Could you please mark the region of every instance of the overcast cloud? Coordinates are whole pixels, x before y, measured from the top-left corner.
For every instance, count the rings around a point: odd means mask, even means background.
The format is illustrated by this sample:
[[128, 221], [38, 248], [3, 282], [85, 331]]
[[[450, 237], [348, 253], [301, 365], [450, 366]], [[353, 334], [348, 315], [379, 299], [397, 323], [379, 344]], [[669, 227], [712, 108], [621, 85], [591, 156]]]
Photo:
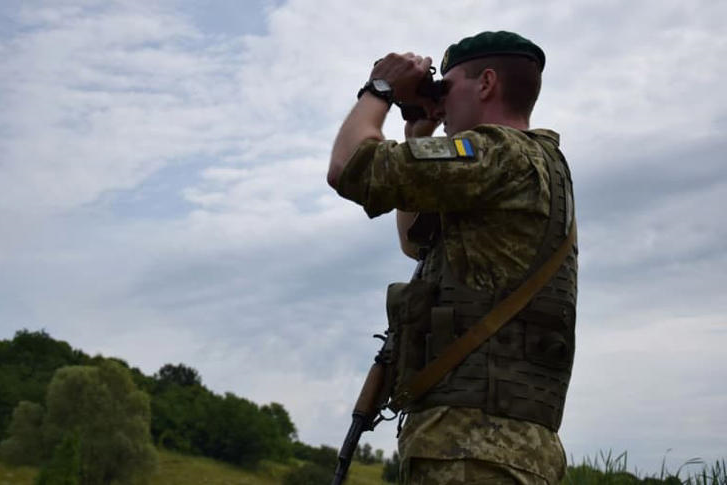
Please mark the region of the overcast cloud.
[[[352, 403], [378, 345], [370, 335], [385, 328], [384, 291], [388, 282], [408, 280], [414, 264], [399, 253], [392, 214], [370, 221], [360, 208], [337, 197], [324, 181], [332, 139], [375, 60], [391, 51], [412, 51], [433, 57], [437, 66], [448, 44], [483, 30], [515, 30], [541, 45], [548, 56], [542, 94], [531, 125], [558, 130], [575, 179], [581, 255], [577, 357], [561, 435], [570, 458], [593, 457], [599, 450], [628, 451], [630, 467], [655, 474], [665, 454], [671, 470], [695, 455], [709, 461], [727, 456], [727, 358], [723, 349], [727, 343], [727, 233], [722, 212], [727, 201], [726, 126], [727, 37], [723, 33], [727, 4], [713, 1], [592, 1], [518, 2], [454, 0], [449, 2], [304, 0], [231, 2], [194, 0], [156, 1], [4, 1], [0, 14], [0, 338], [11, 338], [18, 328], [41, 329], [88, 352], [121, 357], [150, 375], [167, 362], [191, 364], [215, 392], [231, 391], [260, 403], [280, 401], [290, 412], [304, 442], [338, 446], [344, 435]], [[363, 438], [389, 454], [396, 446], [391, 426]], [[401, 139], [403, 124], [394, 111], [384, 128], [387, 137]]]

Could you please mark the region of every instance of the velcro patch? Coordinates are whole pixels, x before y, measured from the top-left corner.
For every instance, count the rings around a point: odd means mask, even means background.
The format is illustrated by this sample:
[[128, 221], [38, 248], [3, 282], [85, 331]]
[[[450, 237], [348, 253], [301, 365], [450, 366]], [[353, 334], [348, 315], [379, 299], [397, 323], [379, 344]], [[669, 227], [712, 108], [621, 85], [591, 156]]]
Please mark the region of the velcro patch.
[[461, 138], [457, 139], [454, 139], [454, 143], [457, 151], [457, 154], [461, 157], [474, 157], [474, 152], [470, 140], [466, 138]]
[[413, 157], [418, 160], [450, 160], [466, 158], [470, 159], [474, 157], [474, 152], [470, 140], [466, 138], [451, 139], [447, 137], [422, 137], [406, 139], [409, 146]]

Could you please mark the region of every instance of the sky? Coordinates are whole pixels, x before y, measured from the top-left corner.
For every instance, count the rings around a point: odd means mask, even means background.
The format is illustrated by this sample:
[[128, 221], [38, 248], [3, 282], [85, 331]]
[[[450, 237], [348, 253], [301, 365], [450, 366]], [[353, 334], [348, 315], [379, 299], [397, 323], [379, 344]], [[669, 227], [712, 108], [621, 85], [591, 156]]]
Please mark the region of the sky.
[[[0, 11], [0, 339], [10, 339], [18, 329], [42, 330], [88, 353], [120, 357], [150, 375], [167, 363], [184, 363], [200, 371], [204, 384], [216, 392], [233, 392], [258, 403], [281, 402], [290, 413], [303, 442], [339, 447], [349, 423], [351, 407], [379, 344], [371, 336], [386, 329], [384, 300], [387, 283], [409, 280], [415, 264], [399, 251], [393, 213], [370, 220], [359, 206], [338, 197], [325, 181], [332, 140], [376, 60], [391, 51], [430, 55], [437, 66], [447, 45], [484, 30], [512, 30], [534, 40], [547, 54], [542, 90], [530, 126], [557, 130], [573, 174], [579, 232], [580, 262], [576, 359], [560, 435], [570, 461], [627, 451], [629, 470], [658, 474], [663, 461], [673, 471], [694, 456], [711, 463], [727, 456], [727, 297], [727, 230], [722, 213], [727, 202], [727, 97], [723, 81], [727, 76], [726, 3], [713, 0], [503, 2], [495, 0], [413, 1], [286, 0], [38, 1], [3, 0]], [[361, 439], [390, 454], [396, 447], [395, 428], [387, 423]], [[388, 139], [403, 139], [402, 119], [393, 109], [383, 129]]]

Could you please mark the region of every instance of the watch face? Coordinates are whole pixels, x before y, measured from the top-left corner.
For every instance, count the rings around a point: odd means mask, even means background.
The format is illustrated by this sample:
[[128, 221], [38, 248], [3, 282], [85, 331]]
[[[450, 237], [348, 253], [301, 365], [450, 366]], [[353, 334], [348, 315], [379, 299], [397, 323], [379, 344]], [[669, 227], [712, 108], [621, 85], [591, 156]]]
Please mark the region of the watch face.
[[374, 79], [373, 81], [372, 79], [372, 84], [375, 90], [379, 92], [386, 92], [391, 91], [391, 88], [389, 84], [386, 80], [382, 79]]

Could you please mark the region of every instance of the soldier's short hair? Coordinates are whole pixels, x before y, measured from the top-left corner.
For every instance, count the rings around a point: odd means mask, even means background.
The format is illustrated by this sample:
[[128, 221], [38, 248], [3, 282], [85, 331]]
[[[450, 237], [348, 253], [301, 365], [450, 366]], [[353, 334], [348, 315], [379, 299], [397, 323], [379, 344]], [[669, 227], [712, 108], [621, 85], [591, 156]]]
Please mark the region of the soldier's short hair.
[[496, 72], [502, 86], [502, 94], [504, 103], [512, 114], [529, 118], [531, 113], [538, 98], [541, 86], [541, 72], [540, 65], [534, 60], [527, 57], [515, 55], [503, 55], [483, 57], [464, 62], [462, 66], [467, 78], [475, 78], [479, 76], [488, 68]]

